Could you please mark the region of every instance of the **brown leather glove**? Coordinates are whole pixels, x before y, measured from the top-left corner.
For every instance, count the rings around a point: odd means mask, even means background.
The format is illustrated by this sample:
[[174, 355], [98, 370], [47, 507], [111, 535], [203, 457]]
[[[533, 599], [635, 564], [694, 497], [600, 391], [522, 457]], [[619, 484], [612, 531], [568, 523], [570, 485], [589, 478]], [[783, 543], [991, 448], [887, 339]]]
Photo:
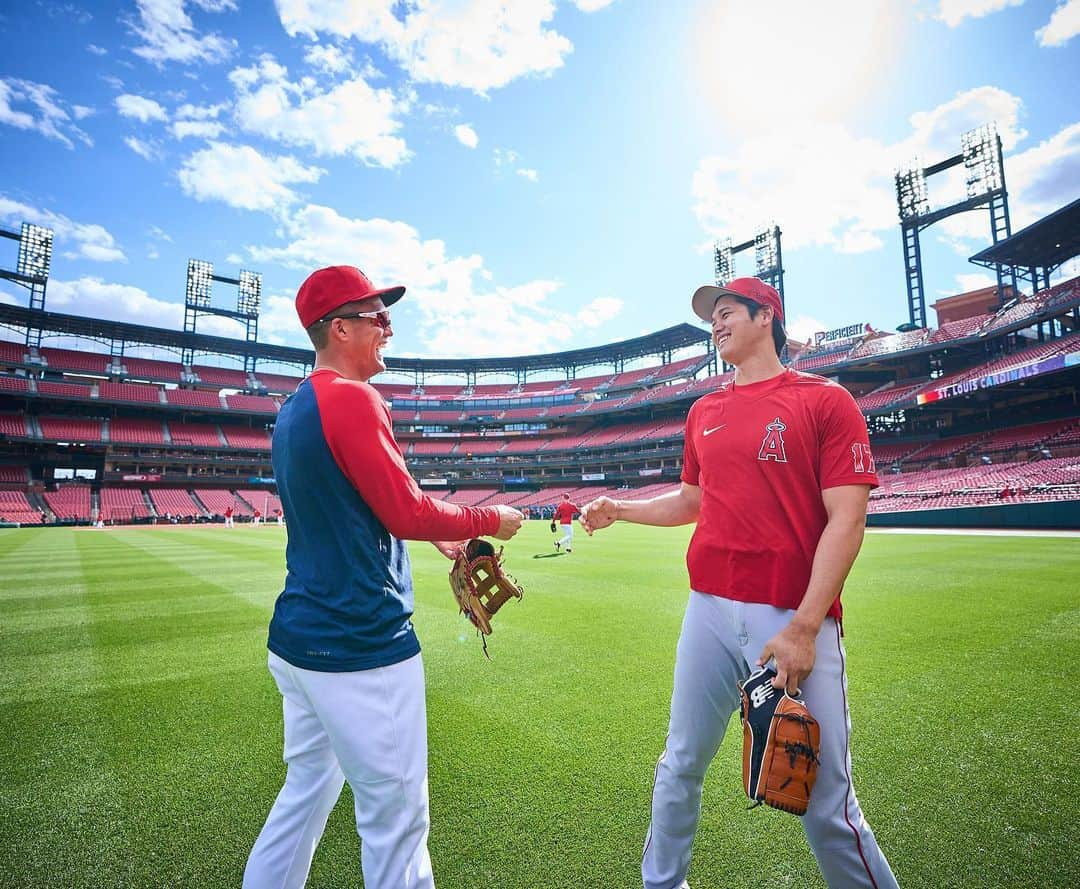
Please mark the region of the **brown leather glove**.
[[523, 595], [523, 589], [502, 567], [502, 546], [496, 551], [493, 545], [486, 540], [475, 538], [470, 540], [461, 548], [449, 574], [450, 586], [460, 609], [485, 637], [492, 632], [491, 619], [506, 601], [512, 597], [520, 599]]
[[800, 698], [791, 696], [783, 689], [773, 688], [772, 681], [777, 675], [774, 670], [766, 668], [757, 671], [739, 686], [742, 700], [741, 715], [744, 731], [743, 760], [743, 785], [749, 797], [757, 805], [762, 803], [797, 815], [806, 814], [817, 773], [820, 754], [820, 727]]

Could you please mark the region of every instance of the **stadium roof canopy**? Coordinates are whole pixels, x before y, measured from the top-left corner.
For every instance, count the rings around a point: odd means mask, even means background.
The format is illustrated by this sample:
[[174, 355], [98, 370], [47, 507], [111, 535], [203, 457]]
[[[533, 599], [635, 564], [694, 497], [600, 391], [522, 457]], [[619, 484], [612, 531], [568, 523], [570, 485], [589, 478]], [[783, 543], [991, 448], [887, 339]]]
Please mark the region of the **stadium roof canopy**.
[[[254, 342], [60, 313], [30, 309], [23, 306], [0, 304], [0, 325], [19, 328], [38, 328], [49, 333], [131, 345], [148, 345], [177, 350], [189, 347], [197, 353], [254, 358], [259, 361], [308, 366], [315, 364], [313, 350]], [[421, 374], [453, 374], [487, 372], [522, 372], [542, 370], [568, 370], [572, 368], [620, 362], [710, 342], [709, 331], [685, 323], [636, 338], [589, 348], [539, 355], [496, 358], [464, 358], [428, 359], [387, 357], [387, 371]]]
[[983, 265], [999, 264], [1031, 269], [1038, 268], [1055, 269], [1071, 258], [1080, 254], [1080, 197], [1069, 204], [1035, 222], [1018, 232], [971, 257], [969, 261]]

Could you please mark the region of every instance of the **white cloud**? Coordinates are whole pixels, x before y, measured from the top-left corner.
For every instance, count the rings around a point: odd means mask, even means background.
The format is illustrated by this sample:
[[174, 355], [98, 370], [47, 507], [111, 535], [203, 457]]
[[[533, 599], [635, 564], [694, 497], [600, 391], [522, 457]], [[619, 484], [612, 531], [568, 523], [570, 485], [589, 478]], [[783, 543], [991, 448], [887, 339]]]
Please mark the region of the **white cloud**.
[[[897, 226], [894, 171], [917, 158], [924, 164], [959, 152], [961, 133], [996, 119], [1004, 146], [1010, 150], [1028, 134], [1019, 126], [1021, 100], [994, 86], [968, 90], [936, 108], [910, 115], [911, 132], [901, 141], [890, 144], [853, 134], [846, 126], [827, 122], [805, 123], [782, 142], [764, 134], [732, 143], [724, 153], [701, 159], [692, 179], [693, 211], [710, 237], [748, 237], [769, 222], [760, 215], [766, 211], [781, 225], [786, 246], [797, 248], [811, 245], [830, 247], [838, 252], [859, 253], [880, 248]], [[961, 169], [954, 179], [935, 177], [929, 185], [932, 205], [942, 207], [964, 197]], [[950, 234], [949, 226], [968, 225], [963, 215], [943, 224], [942, 232]]]
[[72, 105], [72, 112], [76, 120], [82, 120], [96, 113], [95, 109], [92, 107], [80, 105]]
[[810, 341], [815, 333], [829, 329], [826, 323], [816, 318], [804, 314], [800, 314], [788, 319], [785, 328], [790, 338], [803, 342]]
[[938, 291], [943, 295], [953, 295], [953, 293], [964, 293], [981, 289], [992, 286], [996, 286], [996, 278], [985, 272], [974, 272], [972, 273], [962, 273], [956, 275], [956, 284], [957, 288], [955, 292], [945, 291]]
[[123, 138], [126, 146], [135, 153], [146, 160], [152, 161], [161, 159], [162, 153], [158, 145], [154, 141], [143, 140], [132, 136]]
[[1061, 47], [1080, 32], [1080, 0], [1067, 0], [1056, 8], [1047, 24], [1035, 33], [1041, 47]]
[[167, 115], [163, 107], [157, 101], [140, 96], [129, 94], [123, 94], [115, 98], [115, 104], [118, 111], [122, 116], [138, 120], [144, 123], [152, 121], [167, 121]]
[[597, 297], [577, 311], [576, 318], [578, 323], [589, 328], [597, 328], [617, 317], [622, 310], [624, 304], [622, 300], [614, 297]]
[[245, 130], [291, 145], [309, 147], [318, 155], [350, 155], [368, 164], [392, 168], [409, 160], [411, 153], [397, 133], [401, 127], [399, 116], [408, 110], [408, 100], [397, 99], [390, 89], [373, 89], [361, 75], [335, 85], [324, 92], [309, 77], [290, 83], [287, 70], [265, 54], [254, 67], [235, 69], [229, 76], [237, 90], [235, 118]]
[[[96, 318], [127, 321], [178, 330], [182, 327], [184, 312], [182, 303], [165, 301], [152, 296], [142, 289], [134, 286], [107, 282], [99, 277], [84, 276], [75, 280], [50, 279], [48, 299], [51, 308], [62, 310], [66, 307], [76, 308], [80, 315]], [[233, 337], [242, 336], [243, 328], [234, 320], [212, 316], [206, 316], [199, 319], [200, 332]]]
[[[547, 351], [563, 346], [588, 325], [602, 323], [619, 311], [618, 299], [603, 296], [582, 307], [578, 313], [560, 311], [550, 305], [551, 297], [562, 288], [558, 281], [534, 280], [514, 286], [496, 286], [488, 283], [492, 277], [479, 255], [449, 256], [443, 240], [425, 240], [413, 226], [396, 220], [349, 218], [326, 206], [308, 205], [285, 215], [281, 227], [286, 243], [282, 246], [249, 246], [245, 249], [251, 263], [274, 263], [305, 273], [314, 268], [335, 264], [359, 264], [377, 284], [403, 283], [410, 291], [400, 310], [416, 328], [426, 354], [453, 356], [525, 354]], [[298, 330], [290, 299], [281, 314], [284, 334]], [[478, 329], [486, 331], [482, 339], [474, 335]]]
[[471, 125], [463, 124], [455, 126], [455, 135], [460, 143], [471, 149], [475, 149], [478, 145], [479, 141], [477, 133]]
[[583, 12], [589, 13], [598, 11], [610, 5], [615, 0], [573, 0], [575, 6]]
[[349, 70], [353, 63], [352, 54], [347, 50], [334, 45], [312, 44], [308, 49], [304, 57], [305, 61], [311, 66], [317, 69], [330, 74], [339, 74]]
[[224, 126], [216, 121], [181, 120], [173, 122], [171, 129], [173, 135], [177, 140], [189, 137], [195, 137], [209, 139], [216, 139], [224, 130]]
[[196, 152], [185, 160], [178, 174], [182, 189], [188, 195], [200, 201], [219, 201], [241, 209], [278, 212], [298, 200], [298, 195], [287, 186], [292, 184], [316, 182], [326, 171], [317, 167], [306, 167], [291, 156], [265, 157], [250, 146], [241, 146], [212, 142], [209, 147]]
[[87, 50], [93, 54], [99, 56], [103, 56], [108, 54], [108, 50], [102, 47], [92, 43], [87, 45]]
[[[93, 146], [93, 141], [86, 133], [71, 122], [72, 115], [63, 107], [63, 101], [51, 86], [15, 78], [0, 79], [0, 122], [24, 130], [34, 131], [60, 142], [70, 149], [75, 147], [69, 135], [89, 146]], [[30, 105], [30, 109], [18, 109], [14, 105]]]
[[1010, 215], [1014, 231], [1061, 207], [1080, 194], [1080, 121], [1066, 126], [1050, 138], [1026, 150], [1006, 157], [1006, 173], [1010, 196]]
[[1021, 5], [1025, 0], [941, 0], [938, 12], [937, 18], [943, 21], [950, 27], [955, 27], [961, 23], [967, 18], [980, 18], [999, 11], [1008, 7]]
[[[342, 0], [276, 0], [281, 23], [290, 36], [324, 33], [381, 45], [389, 56], [401, 64], [413, 80], [467, 88], [482, 94], [529, 74], [548, 74], [562, 66], [565, 56], [574, 48], [568, 39], [545, 26], [554, 17], [555, 7], [551, 0], [418, 0], [404, 5], [394, 0], [368, 0], [362, 4]], [[586, 5], [595, 6], [595, 0], [584, 0]]]
[[116, 244], [114, 237], [102, 225], [77, 223], [65, 216], [37, 208], [0, 196], [0, 218], [10, 224], [20, 224], [24, 221], [51, 228], [58, 245], [73, 241], [76, 249], [63, 253], [67, 259], [86, 259], [103, 262], [126, 261], [124, 253]]
[[200, 120], [217, 119], [223, 111], [230, 107], [225, 102], [207, 106], [199, 106], [188, 103], [181, 105], [176, 111], [175, 116], [177, 119], [188, 120]]
[[[213, 33], [199, 36], [183, 0], [136, 0], [138, 20], [130, 19], [126, 22], [129, 28], [142, 42], [133, 50], [136, 55], [160, 67], [169, 62], [188, 64], [201, 62], [216, 63], [228, 57], [237, 45], [235, 40], [225, 38]], [[193, 0], [192, 4], [207, 12], [220, 12], [237, 8], [233, 0]]]
[[518, 168], [515, 172], [520, 176], [534, 183], [538, 182], [539, 175], [537, 170], [530, 168]]

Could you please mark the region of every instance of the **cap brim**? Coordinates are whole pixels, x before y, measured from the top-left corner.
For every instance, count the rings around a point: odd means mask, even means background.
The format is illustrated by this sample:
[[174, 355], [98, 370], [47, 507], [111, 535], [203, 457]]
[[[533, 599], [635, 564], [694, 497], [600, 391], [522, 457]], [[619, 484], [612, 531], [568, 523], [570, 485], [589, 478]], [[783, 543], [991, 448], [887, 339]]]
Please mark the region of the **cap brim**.
[[397, 302], [404, 296], [406, 289], [404, 286], [397, 286], [374, 291], [366, 296], [364, 299], [381, 298], [384, 305], [388, 308]]
[[712, 323], [712, 314], [717, 300], [723, 296], [731, 296], [736, 297], [742, 295], [737, 292], [713, 285], [704, 285], [695, 291], [692, 298], [692, 308], [695, 314], [704, 321]]

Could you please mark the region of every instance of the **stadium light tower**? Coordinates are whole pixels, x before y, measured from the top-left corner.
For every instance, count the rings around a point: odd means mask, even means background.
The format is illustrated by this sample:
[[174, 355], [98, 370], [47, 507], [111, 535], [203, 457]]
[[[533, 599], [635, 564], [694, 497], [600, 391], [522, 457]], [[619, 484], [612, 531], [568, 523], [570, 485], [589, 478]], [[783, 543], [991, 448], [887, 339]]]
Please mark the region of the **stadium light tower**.
[[[0, 278], [12, 281], [30, 290], [29, 306], [31, 310], [44, 311], [47, 284], [51, 265], [53, 230], [23, 221], [19, 234], [5, 230], [0, 230], [0, 237], [18, 241], [19, 245], [16, 270], [0, 269]], [[26, 346], [40, 347], [42, 331], [41, 325], [30, 322], [26, 329]]]
[[[258, 318], [261, 305], [261, 274], [241, 269], [238, 278], [214, 275], [212, 263], [202, 260], [190, 259], [188, 264], [185, 297], [184, 333], [195, 333], [199, 316], [210, 315], [230, 318], [244, 325], [246, 342], [253, 343], [257, 340]], [[212, 302], [212, 289], [214, 281], [237, 286], [238, 290], [236, 310], [213, 307]], [[194, 360], [194, 347], [184, 346], [182, 360], [189, 366]], [[245, 371], [253, 372], [255, 368], [255, 355], [245, 354]]]
[[[926, 327], [926, 311], [919, 234], [922, 230], [947, 217], [985, 206], [989, 210], [991, 233], [994, 245], [1011, 235], [1001, 140], [995, 124], [991, 123], [962, 134], [960, 153], [925, 167], [916, 159], [910, 166], [895, 173], [896, 193], [902, 232], [910, 324], [916, 327]], [[965, 167], [966, 200], [931, 211], [927, 185], [927, 178], [961, 164]], [[999, 300], [1003, 299], [1007, 277], [1014, 292], [1016, 288], [1016, 267], [997, 264], [995, 268]]]
[[777, 290], [784, 305], [783, 269], [782, 264], [781, 237], [782, 233], [778, 225], [771, 223], [764, 227], [751, 239], [734, 246], [730, 237], [714, 242], [714, 272], [716, 284], [722, 286], [736, 277], [734, 256], [753, 247], [755, 260], [755, 275], [768, 283]]

